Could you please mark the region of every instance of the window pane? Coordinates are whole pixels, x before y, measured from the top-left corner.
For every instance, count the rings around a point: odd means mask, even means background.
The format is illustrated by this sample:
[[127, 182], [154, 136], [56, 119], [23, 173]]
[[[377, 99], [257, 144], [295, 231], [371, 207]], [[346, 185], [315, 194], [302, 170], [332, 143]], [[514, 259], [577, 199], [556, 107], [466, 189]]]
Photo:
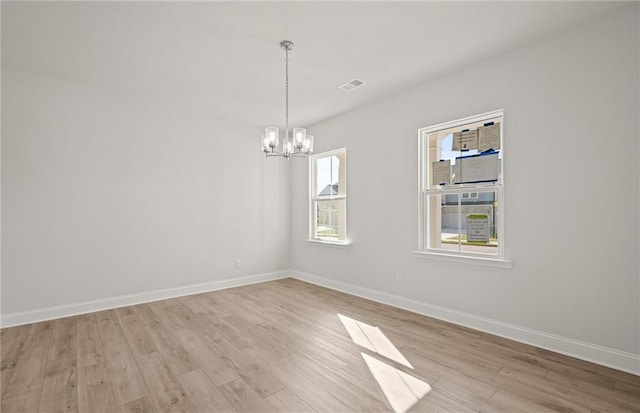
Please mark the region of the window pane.
[[459, 194], [449, 194], [447, 195], [430, 195], [427, 197], [428, 207], [430, 212], [428, 225], [429, 227], [429, 232], [428, 246], [429, 248], [453, 251], [459, 251], [459, 242], [460, 228], [459, 221]]
[[[499, 203], [502, 196], [503, 178], [502, 174], [503, 118], [501, 109], [491, 112], [420, 129], [420, 173], [419, 177], [422, 194], [419, 205], [421, 222], [419, 246], [424, 250], [450, 251], [468, 256], [489, 255], [501, 257], [504, 249], [502, 237], [503, 210]], [[448, 180], [446, 168], [449, 164], [450, 168]], [[492, 155], [481, 159], [479, 155]]]
[[316, 165], [316, 179], [315, 196], [319, 197], [330, 196], [336, 196], [339, 192], [339, 173], [340, 163], [338, 158], [334, 155], [321, 158], [318, 159]]
[[[450, 161], [452, 175], [456, 172], [456, 163], [457, 157], [463, 157], [475, 155], [480, 152], [476, 149], [462, 150], [454, 146], [454, 133], [471, 130], [475, 130], [480, 127], [489, 122], [502, 123], [502, 115], [497, 117], [487, 118], [480, 121], [465, 124], [429, 133], [426, 136], [424, 152], [426, 163], [424, 166], [423, 177], [426, 183], [425, 187], [431, 189], [440, 187], [438, 185], [434, 185], [431, 178], [432, 170], [432, 163], [442, 160], [446, 160]], [[498, 150], [498, 158], [502, 159], [502, 151]]]
[[477, 196], [461, 202], [461, 230], [462, 236], [461, 251], [465, 252], [498, 255], [498, 229], [496, 225], [497, 219], [497, 197], [495, 191], [473, 193]]
[[498, 255], [498, 239], [497, 216], [498, 212], [497, 195], [496, 191], [473, 192], [471, 197], [464, 194], [428, 195], [427, 200], [429, 211], [428, 248], [452, 251], [494, 255]]
[[346, 148], [320, 154], [310, 157], [311, 174], [310, 178], [311, 194], [310, 205], [311, 211], [310, 215], [311, 221], [309, 226], [310, 230], [309, 238], [330, 241], [347, 241], [346, 214], [346, 179]]
[[316, 238], [330, 240], [346, 240], [346, 199], [338, 200], [321, 200], [315, 201], [315, 214], [317, 219], [316, 226]]

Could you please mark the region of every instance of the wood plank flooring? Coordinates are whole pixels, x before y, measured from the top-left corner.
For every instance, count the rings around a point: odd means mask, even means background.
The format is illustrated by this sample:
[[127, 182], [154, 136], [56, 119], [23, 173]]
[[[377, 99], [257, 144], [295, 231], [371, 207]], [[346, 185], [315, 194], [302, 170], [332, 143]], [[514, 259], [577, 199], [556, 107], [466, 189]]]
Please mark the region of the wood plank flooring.
[[362, 299], [292, 279], [274, 281], [11, 328], [1, 330], [1, 412], [7, 412], [395, 412], [640, 412], [640, 377]]

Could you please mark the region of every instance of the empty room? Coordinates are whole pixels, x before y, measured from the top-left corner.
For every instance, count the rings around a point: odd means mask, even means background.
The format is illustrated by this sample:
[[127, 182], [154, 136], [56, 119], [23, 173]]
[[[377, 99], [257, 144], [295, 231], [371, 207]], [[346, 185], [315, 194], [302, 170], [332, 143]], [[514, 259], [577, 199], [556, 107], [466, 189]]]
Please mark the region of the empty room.
[[607, 1], [471, 2], [73, 1], [1, 1], [1, 193], [0, 412], [104, 412], [640, 412], [640, 3]]

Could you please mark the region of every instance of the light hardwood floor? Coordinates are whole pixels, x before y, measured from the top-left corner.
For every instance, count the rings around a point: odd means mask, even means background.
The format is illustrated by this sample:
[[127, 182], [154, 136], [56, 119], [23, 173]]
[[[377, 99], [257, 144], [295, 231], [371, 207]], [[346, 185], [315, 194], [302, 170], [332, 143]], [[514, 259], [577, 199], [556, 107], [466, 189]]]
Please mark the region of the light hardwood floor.
[[5, 329], [1, 333], [1, 412], [150, 412], [159, 411], [242, 412], [441, 411], [464, 412], [508, 411], [527, 412], [640, 412], [640, 378], [635, 376], [323, 288], [292, 279], [269, 282]]

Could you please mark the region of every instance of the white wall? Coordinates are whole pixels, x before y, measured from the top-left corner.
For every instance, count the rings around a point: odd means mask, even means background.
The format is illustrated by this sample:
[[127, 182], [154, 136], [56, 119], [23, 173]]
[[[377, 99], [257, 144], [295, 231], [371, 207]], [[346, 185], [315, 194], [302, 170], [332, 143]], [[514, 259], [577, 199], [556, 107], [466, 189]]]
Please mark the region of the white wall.
[[[346, 146], [348, 151], [348, 232], [353, 244], [348, 250], [306, 244], [308, 221], [306, 164], [292, 164], [292, 247], [291, 268], [328, 279], [375, 290], [490, 319], [630, 353], [640, 354], [639, 287], [639, 147], [639, 68], [638, 13], [634, 4], [616, 13], [464, 69], [373, 104], [313, 126], [317, 152]], [[505, 158], [505, 248], [507, 257], [515, 261], [512, 270], [416, 259], [408, 253], [417, 248], [417, 128], [504, 108]], [[405, 281], [396, 285], [393, 274], [401, 270]], [[365, 87], [376, 87], [375, 81]]]
[[[12, 313], [231, 278], [286, 269], [289, 257], [289, 168], [285, 162], [266, 161], [259, 149], [258, 128], [230, 122], [140, 99], [3, 67], [2, 78], [2, 315]], [[241, 258], [241, 269], [234, 270], [234, 258]]]
[[[347, 146], [349, 156], [349, 250], [304, 244], [307, 233], [307, 165], [303, 162], [288, 163], [266, 161], [257, 148], [258, 129], [130, 96], [2, 67], [2, 315], [6, 314], [281, 270], [288, 268], [441, 307], [640, 355], [639, 206], [639, 10], [637, 4], [605, 18], [480, 63], [310, 128], [317, 137], [317, 152]], [[415, 259], [408, 253], [417, 247], [417, 128], [504, 107], [505, 111], [506, 255], [516, 262], [511, 270]], [[393, 282], [396, 270], [404, 273], [403, 284]], [[242, 269], [233, 270], [233, 258], [242, 259]]]

